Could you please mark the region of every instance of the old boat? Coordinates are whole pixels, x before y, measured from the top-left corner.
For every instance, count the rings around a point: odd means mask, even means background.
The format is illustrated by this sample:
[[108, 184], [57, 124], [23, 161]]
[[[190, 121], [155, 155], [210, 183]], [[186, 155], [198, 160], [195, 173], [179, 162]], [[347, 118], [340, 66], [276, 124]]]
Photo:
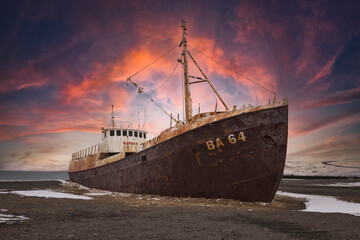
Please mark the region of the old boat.
[[[215, 90], [206, 76], [191, 55], [187, 45], [185, 21], [182, 22], [183, 36], [180, 45], [182, 52], [179, 62], [183, 65], [184, 73], [185, 110], [186, 118], [183, 122], [169, 115], [170, 119], [175, 122], [174, 126], [164, 130], [155, 138], [147, 140], [145, 130], [115, 126], [113, 116], [111, 125], [102, 129], [102, 143], [72, 154], [68, 172], [69, 176], [72, 181], [88, 187], [105, 190], [140, 194], [144, 193], [149, 194], [187, 197], [228, 198], [246, 201], [271, 202], [276, 192], [282, 176], [286, 158], [288, 127], [288, 107], [287, 98], [277, 103], [275, 96], [272, 103], [266, 105], [253, 107], [249, 106], [230, 110]], [[222, 112], [216, 111], [192, 115], [192, 105], [189, 84], [207, 81], [227, 110]], [[188, 56], [202, 73], [203, 78], [189, 76], [188, 69]], [[138, 88], [139, 93], [145, 93], [143, 88], [139, 87], [131, 78], [127, 80]], [[190, 82], [189, 78], [197, 78], [197, 81]]]

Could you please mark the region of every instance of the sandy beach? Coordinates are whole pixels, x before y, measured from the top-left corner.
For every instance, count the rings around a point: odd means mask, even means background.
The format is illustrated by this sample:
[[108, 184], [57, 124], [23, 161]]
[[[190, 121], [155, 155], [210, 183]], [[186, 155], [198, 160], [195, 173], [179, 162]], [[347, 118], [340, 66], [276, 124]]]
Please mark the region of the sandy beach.
[[[83, 188], [73, 183], [56, 181], [41, 181], [37, 182], [0, 182], [0, 200], [1, 216], [13, 216], [13, 220], [0, 223], [1, 239], [133, 239], [360, 239], [360, 217], [350, 214], [334, 213], [305, 212], [305, 200], [277, 194], [271, 204], [259, 203], [247, 203], [233, 200], [223, 199], [179, 198], [148, 195], [113, 193]], [[360, 180], [318, 179], [284, 179], [278, 190], [283, 192], [329, 196], [352, 203], [360, 203], [360, 195], [359, 186], [353, 184]], [[59, 198], [62, 194], [70, 194], [65, 196], [77, 196], [85, 199]], [[45, 194], [45, 197], [25, 196], [29, 194]]]

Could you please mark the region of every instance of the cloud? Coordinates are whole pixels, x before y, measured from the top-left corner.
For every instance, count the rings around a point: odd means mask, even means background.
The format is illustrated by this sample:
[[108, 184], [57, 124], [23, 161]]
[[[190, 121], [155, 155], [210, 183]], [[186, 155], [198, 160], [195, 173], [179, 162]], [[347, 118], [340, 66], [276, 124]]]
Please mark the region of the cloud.
[[321, 107], [327, 106], [331, 106], [341, 104], [347, 103], [352, 101], [360, 99], [360, 88], [356, 88], [354, 89], [350, 89], [339, 91], [328, 96], [325, 96], [325, 99], [317, 101], [310, 101], [306, 102], [301, 106], [297, 110], [302, 110]]
[[[106, 124], [113, 103], [117, 119], [125, 121], [137, 121], [137, 111], [147, 109], [147, 128], [153, 137], [169, 126], [169, 118], [143, 95], [139, 95], [133, 86], [126, 86], [126, 79], [153, 61], [170, 48], [179, 45], [182, 35], [180, 18], [187, 20], [188, 35], [189, 49], [204, 72], [229, 106], [234, 105], [255, 104], [255, 94], [262, 105], [273, 96], [239, 75], [202, 55], [198, 50], [276, 93], [280, 97], [289, 97], [290, 107], [290, 135], [299, 139], [326, 128], [331, 136], [339, 136], [331, 130], [333, 125], [353, 122], [360, 93], [357, 68], [357, 41], [356, 34], [360, 34], [358, 23], [359, 17], [352, 2], [339, 5], [332, 2], [309, 2], [297, 1], [272, 3], [247, 1], [235, 2], [209, 1], [193, 1], [190, 9], [180, 1], [110, 1], [100, 5], [98, 1], [88, 1], [86, 6], [81, 2], [66, 4], [62, 2], [47, 2], [42, 4], [27, 1], [14, 4], [6, 3], [7, 7], [0, 10], [9, 22], [0, 31], [4, 41], [0, 41], [0, 115], [0, 140], [8, 141], [22, 149], [32, 146], [32, 155], [25, 159], [24, 166], [29, 167], [32, 163], [40, 168], [46, 169], [46, 163], [36, 159], [48, 159], [51, 166], [65, 166], [61, 159], [71, 154], [73, 144], [83, 147], [92, 144], [85, 138], [73, 142], [65, 139], [66, 144], [54, 143], [54, 138], [47, 139], [50, 145], [45, 150], [39, 147], [45, 140], [38, 136], [56, 136], [98, 133], [100, 127]], [[135, 76], [133, 80], [146, 90], [157, 103], [170, 113], [182, 115], [183, 106], [182, 74], [179, 66], [170, 79], [162, 86], [181, 56], [179, 47], [165, 57]], [[213, 111], [216, 97], [206, 83], [191, 85], [194, 113], [201, 101], [201, 111]], [[191, 75], [202, 76], [189, 58]], [[338, 138], [328, 137], [329, 143], [337, 142]], [[334, 106], [347, 103], [340, 111]], [[350, 61], [352, 68], [340, 69], [349, 66]], [[150, 91], [163, 86], [155, 92]]]
[[330, 74], [337, 56], [339, 55], [340, 51], [340, 50], [333, 56], [332, 56], [330, 60], [326, 63], [314, 77], [309, 80], [308, 84], [314, 84], [314, 83], [319, 81], [322, 78]]
[[343, 136], [339, 136], [335, 138], [331, 138], [324, 143], [318, 144], [299, 151], [288, 154], [288, 161], [298, 160], [301, 158], [320, 159], [324, 159], [329, 160], [334, 159], [347, 158], [347, 156], [352, 155], [358, 156], [360, 152], [359, 148], [360, 144], [360, 139], [357, 135], [354, 139], [354, 137]]
[[23, 160], [30, 157], [32, 154], [32, 152], [30, 151], [26, 151], [28, 152], [22, 153], [24, 154], [20, 156], [16, 156], [16, 160]]
[[295, 138], [311, 134], [327, 127], [331, 133], [334, 124], [342, 125], [353, 123], [358, 121], [358, 116], [360, 112], [356, 111], [356, 106], [352, 106], [349, 108], [342, 109], [335, 111], [314, 111], [310, 110], [306, 111], [298, 111], [292, 115], [289, 119], [289, 132], [290, 138], [296, 137]]

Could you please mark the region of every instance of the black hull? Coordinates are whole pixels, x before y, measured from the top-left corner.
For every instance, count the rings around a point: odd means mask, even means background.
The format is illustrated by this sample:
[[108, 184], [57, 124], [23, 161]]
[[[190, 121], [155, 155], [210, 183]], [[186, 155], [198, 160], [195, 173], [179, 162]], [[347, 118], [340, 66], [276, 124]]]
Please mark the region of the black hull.
[[[238, 115], [217, 121], [189, 131], [118, 161], [100, 167], [78, 172], [69, 172], [69, 176], [72, 181], [88, 187], [112, 191], [186, 197], [229, 198], [244, 201], [250, 201], [271, 202], [276, 192], [282, 176], [285, 162], [287, 143], [288, 106], [282, 106]], [[246, 139], [237, 139], [242, 131]], [[216, 142], [217, 137], [221, 140]]]

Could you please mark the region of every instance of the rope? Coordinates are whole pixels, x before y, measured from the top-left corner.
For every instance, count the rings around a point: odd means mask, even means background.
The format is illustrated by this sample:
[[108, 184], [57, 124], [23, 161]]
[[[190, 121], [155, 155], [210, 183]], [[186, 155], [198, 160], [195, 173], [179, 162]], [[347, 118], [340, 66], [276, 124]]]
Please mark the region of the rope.
[[179, 61], [175, 66], [173, 70], [166, 80], [157, 88], [149, 92], [155, 92], [156, 91], [165, 85], [170, 78], [172, 76], [176, 69], [179, 64]]
[[225, 65], [218, 61], [214, 59], [202, 52], [194, 48], [189, 45], [187, 45], [187, 46], [201, 54], [215, 62], [221, 65], [231, 71], [241, 76], [249, 81], [266, 90], [273, 94], [275, 97], [275, 92], [274, 92], [267, 88], [254, 81], [238, 72], [230, 68], [229, 66]]
[[149, 64], [137, 72], [128, 78], [132, 78], [133, 77], [144, 70], [150, 66], [154, 63], [156, 62], [163, 57], [169, 53], [173, 50], [179, 46], [177, 44], [176, 46], [172, 48], [159, 57]]

